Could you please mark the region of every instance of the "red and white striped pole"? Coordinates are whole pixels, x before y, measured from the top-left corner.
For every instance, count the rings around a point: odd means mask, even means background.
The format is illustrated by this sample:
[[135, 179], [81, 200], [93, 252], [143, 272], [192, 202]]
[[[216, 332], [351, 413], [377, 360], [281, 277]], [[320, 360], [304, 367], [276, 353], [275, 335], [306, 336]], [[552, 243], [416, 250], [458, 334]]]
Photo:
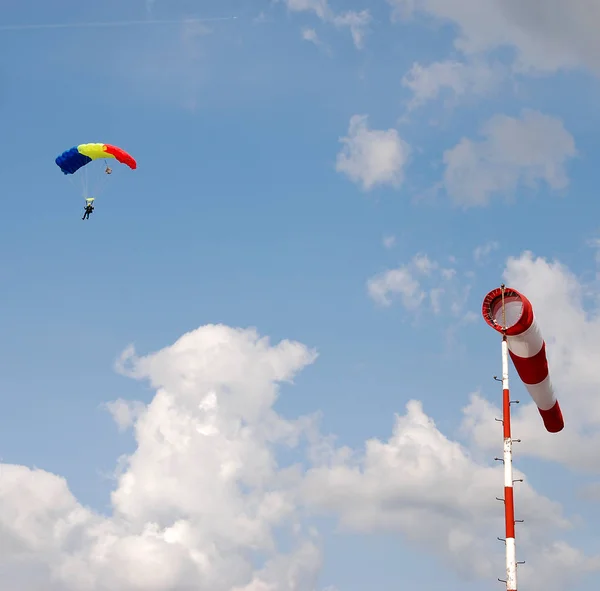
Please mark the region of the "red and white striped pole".
[[492, 291], [484, 300], [483, 315], [487, 322], [496, 330], [502, 333], [502, 385], [503, 395], [502, 414], [503, 436], [504, 494], [505, 520], [505, 535], [506, 577], [505, 582], [507, 591], [517, 591], [517, 573], [514, 500], [512, 457], [511, 409], [509, 381], [509, 347], [507, 333], [507, 315], [505, 286], [503, 284], [500, 289]]
[[503, 399], [503, 414], [502, 418], [504, 443], [503, 452], [504, 476], [505, 535], [506, 557], [506, 591], [517, 591], [517, 566], [516, 557], [515, 524], [513, 478], [512, 459], [512, 445], [510, 396], [508, 370], [508, 348], [507, 337], [503, 334], [502, 347], [502, 377]]

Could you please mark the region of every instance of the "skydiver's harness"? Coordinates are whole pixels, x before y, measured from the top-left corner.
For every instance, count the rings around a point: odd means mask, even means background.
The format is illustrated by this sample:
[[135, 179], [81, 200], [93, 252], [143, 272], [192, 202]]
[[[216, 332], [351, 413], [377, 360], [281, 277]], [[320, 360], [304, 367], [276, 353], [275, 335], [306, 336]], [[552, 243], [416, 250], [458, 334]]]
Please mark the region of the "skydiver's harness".
[[84, 210], [84, 215], [82, 219], [86, 219], [94, 210], [93, 201], [95, 200], [92, 198], [87, 198], [86, 200], [86, 204]]

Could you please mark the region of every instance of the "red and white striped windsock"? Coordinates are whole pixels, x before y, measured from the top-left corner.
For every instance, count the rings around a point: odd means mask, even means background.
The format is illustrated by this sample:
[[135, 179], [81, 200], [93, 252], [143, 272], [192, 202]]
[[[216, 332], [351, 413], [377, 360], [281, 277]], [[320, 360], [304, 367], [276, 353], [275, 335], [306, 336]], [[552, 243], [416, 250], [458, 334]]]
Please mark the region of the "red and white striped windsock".
[[493, 290], [484, 299], [482, 310], [483, 316], [487, 324], [502, 334], [506, 334], [509, 353], [517, 372], [537, 406], [547, 431], [554, 433], [561, 431], [564, 427], [564, 421], [559, 404], [555, 396], [549, 374], [545, 343], [538, 328], [530, 301], [522, 294], [511, 288], [504, 287]]

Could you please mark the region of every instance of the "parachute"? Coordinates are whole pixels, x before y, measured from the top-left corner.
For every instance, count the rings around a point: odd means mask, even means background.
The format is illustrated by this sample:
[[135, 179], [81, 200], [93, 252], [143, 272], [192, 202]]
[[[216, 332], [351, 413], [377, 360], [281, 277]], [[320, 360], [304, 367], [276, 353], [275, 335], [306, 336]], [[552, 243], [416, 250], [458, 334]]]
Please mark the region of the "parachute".
[[[86, 200], [95, 198], [106, 181], [113, 171], [108, 165], [107, 159], [116, 160], [134, 170], [138, 167], [134, 158], [121, 148], [109, 144], [97, 143], [87, 143], [73, 147], [56, 157], [55, 162], [68, 179], [73, 181], [74, 175], [80, 177], [82, 195]], [[105, 169], [101, 170], [94, 166], [86, 166], [94, 161], [104, 161]]]
[[82, 167], [96, 159], [107, 158], [113, 158], [135, 170], [138, 165], [132, 156], [120, 148], [108, 144], [94, 143], [89, 143], [76, 146], [64, 152], [57, 157], [55, 161], [65, 175], [69, 174], [73, 174]]

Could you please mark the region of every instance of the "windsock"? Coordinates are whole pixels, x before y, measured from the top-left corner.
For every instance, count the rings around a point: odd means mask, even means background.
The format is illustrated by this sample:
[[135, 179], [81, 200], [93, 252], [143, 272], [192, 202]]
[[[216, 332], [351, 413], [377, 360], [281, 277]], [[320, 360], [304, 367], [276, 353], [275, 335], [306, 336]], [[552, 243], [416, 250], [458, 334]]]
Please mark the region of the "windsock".
[[545, 343], [538, 328], [530, 301], [522, 294], [511, 288], [504, 287], [493, 290], [484, 299], [482, 310], [483, 316], [488, 325], [506, 336], [509, 353], [516, 370], [538, 408], [547, 431], [554, 433], [559, 432], [565, 427], [561, 410], [553, 389], [549, 374]]

